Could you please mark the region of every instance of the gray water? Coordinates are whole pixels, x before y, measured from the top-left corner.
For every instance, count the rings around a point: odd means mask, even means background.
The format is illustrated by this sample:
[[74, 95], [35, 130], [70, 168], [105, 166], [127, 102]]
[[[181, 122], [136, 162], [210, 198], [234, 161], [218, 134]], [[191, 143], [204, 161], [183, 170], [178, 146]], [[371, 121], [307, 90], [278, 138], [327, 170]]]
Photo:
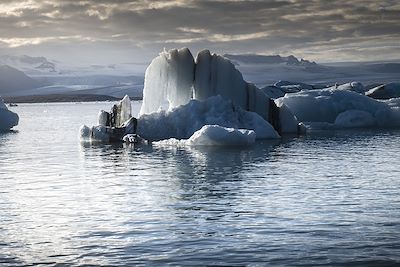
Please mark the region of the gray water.
[[[400, 131], [349, 131], [316, 134], [305, 137], [294, 137], [272, 142], [259, 142], [248, 148], [182, 148], [149, 146], [135, 147], [120, 145], [81, 145], [78, 138], [78, 129], [81, 124], [95, 125], [98, 110], [111, 108], [112, 103], [90, 103], [86, 104], [25, 104], [12, 109], [20, 115], [20, 123], [15, 132], [0, 135], [0, 266], [42, 265], [75, 266], [82, 265], [125, 266], [145, 265], [240, 266], [268, 266], [272, 265], [295, 266], [315, 265], [340, 266], [395, 266], [400, 264], [400, 148]], [[133, 107], [138, 111], [138, 102]]]

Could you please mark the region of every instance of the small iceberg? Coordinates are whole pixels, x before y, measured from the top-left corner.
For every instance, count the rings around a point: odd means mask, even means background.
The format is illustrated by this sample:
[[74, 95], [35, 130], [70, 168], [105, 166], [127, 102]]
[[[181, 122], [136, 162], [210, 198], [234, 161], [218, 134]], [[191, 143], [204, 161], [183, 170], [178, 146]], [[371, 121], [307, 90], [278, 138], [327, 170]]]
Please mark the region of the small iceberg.
[[15, 113], [9, 110], [8, 109], [3, 100], [0, 97], [0, 131], [8, 131], [15, 126], [18, 125], [19, 120], [19, 116]]

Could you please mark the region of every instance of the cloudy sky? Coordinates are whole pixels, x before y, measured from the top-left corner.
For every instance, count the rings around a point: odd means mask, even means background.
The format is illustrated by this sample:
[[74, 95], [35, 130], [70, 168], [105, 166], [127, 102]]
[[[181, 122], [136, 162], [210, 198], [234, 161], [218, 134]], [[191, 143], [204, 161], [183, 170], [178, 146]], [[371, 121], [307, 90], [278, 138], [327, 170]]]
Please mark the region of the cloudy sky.
[[294, 55], [319, 62], [400, 59], [400, 1], [396, 0], [269, 0], [259, 1], [179, 0], [163, 1], [129, 0], [0, 0], [0, 54], [18, 54], [41, 55], [57, 60], [96, 64], [108, 64], [126, 62], [147, 62], [165, 48], [182, 47], [187, 46], [196, 54], [200, 49], [207, 48], [216, 53], [248, 53]]

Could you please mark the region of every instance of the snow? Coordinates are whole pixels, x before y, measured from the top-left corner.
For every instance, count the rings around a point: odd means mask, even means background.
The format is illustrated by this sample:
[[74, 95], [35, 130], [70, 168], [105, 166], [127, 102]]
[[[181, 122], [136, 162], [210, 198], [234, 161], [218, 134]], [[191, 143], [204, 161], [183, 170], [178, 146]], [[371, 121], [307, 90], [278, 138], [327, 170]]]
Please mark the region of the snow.
[[279, 138], [279, 134], [275, 130], [270, 123], [269, 123], [256, 113], [247, 111], [232, 103], [232, 101], [225, 99], [220, 96], [210, 97], [203, 101], [192, 100], [187, 104], [178, 107], [168, 111], [164, 110], [150, 114], [144, 114], [138, 118], [138, 134], [145, 139], [155, 141], [172, 138], [181, 139], [187, 139], [191, 137], [193, 133], [200, 129], [205, 125], [217, 125], [228, 128], [245, 129], [254, 130], [257, 139], [275, 138]]
[[15, 113], [9, 110], [8, 109], [1, 98], [0, 99], [0, 131], [7, 131], [14, 127], [14, 126], [18, 125], [19, 120], [19, 116]]

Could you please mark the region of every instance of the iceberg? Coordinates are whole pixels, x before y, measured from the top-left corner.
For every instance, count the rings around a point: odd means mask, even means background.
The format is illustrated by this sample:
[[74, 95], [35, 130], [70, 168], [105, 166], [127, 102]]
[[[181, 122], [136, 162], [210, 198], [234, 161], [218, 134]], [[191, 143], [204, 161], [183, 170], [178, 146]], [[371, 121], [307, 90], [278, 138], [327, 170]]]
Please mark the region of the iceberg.
[[[250, 143], [252, 139], [268, 139], [279, 138], [280, 134], [293, 133], [299, 133], [299, 123], [296, 117], [283, 103], [276, 104], [274, 100], [253, 84], [247, 82], [243, 79], [242, 75], [228, 59], [205, 50], [199, 52], [195, 60], [188, 48], [182, 48], [161, 52], [150, 64], [146, 70], [143, 94], [143, 100], [138, 119], [132, 117], [131, 112], [130, 100], [126, 97], [109, 112], [100, 111], [98, 118], [98, 125], [91, 128], [83, 125], [80, 130], [80, 136], [82, 140], [98, 141], [104, 142], [117, 141], [135, 142], [138, 136], [150, 141], [158, 141], [168, 139], [180, 139], [191, 140], [190, 144], [222, 143], [229, 144], [231, 140], [237, 140], [237, 144]], [[221, 141], [221, 137], [226, 139], [225, 143]]]
[[19, 120], [19, 116], [15, 113], [9, 110], [1, 98], [0, 99], [0, 131], [7, 131], [14, 127], [14, 126], [18, 125]]
[[151, 141], [157, 141], [170, 138], [181, 139], [189, 139], [197, 131], [206, 125], [218, 125], [225, 128], [246, 129], [254, 131], [257, 139], [268, 139], [279, 138], [279, 135], [273, 126], [256, 113], [247, 111], [236, 105], [230, 100], [225, 99], [219, 95], [210, 97], [203, 101], [195, 100], [191, 100], [188, 104], [180, 106], [171, 110], [157, 112], [141, 115], [138, 119], [138, 126], [137, 133], [142, 137]]
[[162, 147], [171, 146], [185, 147], [192, 146], [190, 147], [207, 146], [227, 146], [244, 147], [249, 146], [254, 144], [256, 139], [256, 135], [254, 131], [245, 129], [228, 128], [217, 125], [205, 125], [200, 129], [193, 134], [189, 139], [180, 139], [172, 138], [159, 141], [152, 142], [152, 146]]
[[276, 99], [277, 103], [286, 105], [295, 115], [299, 120], [307, 125], [309, 129], [338, 129], [349, 128], [372, 127], [395, 127], [400, 126], [400, 110], [397, 101], [386, 102], [376, 100], [362, 94], [354, 92], [358, 90], [349, 90], [349, 85], [341, 87], [334, 87], [323, 89], [305, 91], [301, 91], [297, 93], [287, 94], [283, 97]]
[[255, 132], [251, 130], [243, 129], [228, 128], [222, 127], [218, 125], [204, 125], [201, 129], [197, 131], [189, 138], [188, 143], [193, 146], [245, 146], [253, 144], [255, 142], [256, 136]]
[[125, 135], [135, 133], [137, 129], [137, 119], [132, 117], [131, 104], [130, 98], [126, 95], [120, 102], [112, 106], [110, 113], [103, 110], [101, 110], [98, 115], [98, 125], [91, 128], [85, 125], [80, 127], [79, 134], [81, 141], [100, 142], [105, 142], [122, 141]]
[[368, 96], [375, 99], [384, 99], [399, 98], [400, 96], [400, 83], [387, 83], [389, 84], [384, 84], [377, 87], [371, 89], [364, 94]]
[[[245, 111], [256, 113], [273, 126], [277, 130], [279, 134], [292, 133], [297, 133], [297, 127], [280, 127], [288, 121], [280, 118], [282, 104], [278, 107], [272, 99], [253, 84], [245, 82], [241, 73], [236, 68], [234, 64], [227, 59], [219, 55], [211, 54], [209, 50], [204, 50], [199, 52], [195, 61], [190, 51], [186, 48], [178, 49], [173, 49], [168, 51], [164, 51], [152, 61], [146, 71], [144, 89], [143, 93], [144, 97], [142, 106], [140, 112], [140, 116], [146, 115], [163, 111], [167, 111], [189, 103], [190, 100], [205, 101], [211, 97], [220, 96], [224, 99], [230, 100], [236, 107], [239, 107]], [[291, 122], [297, 121], [295, 116], [291, 114], [292, 118]], [[285, 110], [286, 116], [290, 116], [290, 112]], [[289, 130], [295, 132], [286, 132]]]

